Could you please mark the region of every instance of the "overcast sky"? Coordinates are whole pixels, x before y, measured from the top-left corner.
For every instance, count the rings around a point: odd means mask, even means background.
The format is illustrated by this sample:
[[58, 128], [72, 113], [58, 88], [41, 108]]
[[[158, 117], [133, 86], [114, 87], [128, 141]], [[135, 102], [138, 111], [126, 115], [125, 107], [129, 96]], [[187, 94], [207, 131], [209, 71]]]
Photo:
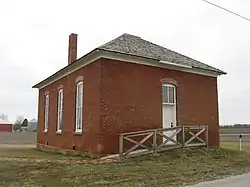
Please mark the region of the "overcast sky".
[[[199, 0], [128, 0], [124, 1], [110, 0], [93, 0], [89, 1], [75, 0], [44, 0], [40, 1], [28, 0], [9, 0], [0, 2], [0, 78], [1, 82], [0, 99], [0, 113], [7, 113], [10, 120], [14, 120], [17, 115], [23, 115], [29, 119], [37, 117], [37, 105], [38, 91], [30, 87], [67, 65], [68, 35], [73, 32], [78, 33], [78, 58], [98, 46], [124, 33], [133, 34], [188, 56], [226, 71], [228, 75], [219, 77], [219, 95], [220, 123], [250, 123], [250, 44], [250, 22], [247, 21], [216, 8]], [[250, 0], [210, 0], [250, 18]]]

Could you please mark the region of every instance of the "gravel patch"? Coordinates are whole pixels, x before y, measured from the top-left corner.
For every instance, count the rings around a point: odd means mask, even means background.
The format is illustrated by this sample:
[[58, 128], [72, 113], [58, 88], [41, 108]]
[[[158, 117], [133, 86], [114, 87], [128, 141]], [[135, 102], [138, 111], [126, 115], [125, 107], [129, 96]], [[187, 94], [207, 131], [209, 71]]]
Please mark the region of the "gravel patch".
[[239, 175], [226, 178], [212, 181], [207, 182], [203, 182], [196, 185], [190, 186], [188, 187], [249, 187], [250, 185], [250, 173], [246, 173], [246, 174]]

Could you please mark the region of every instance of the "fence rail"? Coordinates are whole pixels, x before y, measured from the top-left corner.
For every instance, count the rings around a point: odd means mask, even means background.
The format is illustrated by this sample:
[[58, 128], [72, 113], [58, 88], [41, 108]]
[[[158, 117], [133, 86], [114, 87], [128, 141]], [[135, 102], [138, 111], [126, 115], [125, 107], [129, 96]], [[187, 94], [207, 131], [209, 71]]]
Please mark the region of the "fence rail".
[[[193, 126], [195, 125], [190, 126], [184, 125], [186, 126], [180, 126], [169, 128], [148, 130], [124, 133], [120, 134], [119, 139], [119, 156], [120, 160], [131, 157], [148, 154], [155, 154], [159, 152], [180, 148], [190, 147], [203, 146], [208, 147], [208, 125], [201, 125]], [[203, 138], [199, 137], [203, 134]], [[131, 145], [125, 145], [126, 143]]]

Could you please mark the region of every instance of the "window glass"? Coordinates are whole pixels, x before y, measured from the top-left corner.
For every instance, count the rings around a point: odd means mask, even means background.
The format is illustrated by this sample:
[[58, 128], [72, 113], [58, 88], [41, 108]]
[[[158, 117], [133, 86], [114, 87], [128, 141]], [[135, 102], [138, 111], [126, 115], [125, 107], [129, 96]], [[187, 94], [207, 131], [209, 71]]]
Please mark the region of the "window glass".
[[163, 99], [162, 97], [163, 103], [168, 103], [168, 87], [164, 85], [162, 87], [162, 95]]
[[44, 122], [44, 131], [47, 131], [48, 129], [48, 119], [49, 105], [49, 95], [46, 95], [45, 98], [45, 108], [44, 106], [45, 110], [45, 114], [44, 119], [45, 117]]
[[77, 91], [76, 89], [76, 131], [82, 131], [82, 114], [83, 98], [83, 83], [81, 82], [79, 82], [76, 87]]
[[175, 102], [175, 87], [171, 85], [163, 84], [162, 87], [162, 100], [163, 104], [174, 104]]
[[174, 103], [174, 88], [175, 87], [171, 86], [169, 87], [168, 88], [169, 102], [170, 103]]

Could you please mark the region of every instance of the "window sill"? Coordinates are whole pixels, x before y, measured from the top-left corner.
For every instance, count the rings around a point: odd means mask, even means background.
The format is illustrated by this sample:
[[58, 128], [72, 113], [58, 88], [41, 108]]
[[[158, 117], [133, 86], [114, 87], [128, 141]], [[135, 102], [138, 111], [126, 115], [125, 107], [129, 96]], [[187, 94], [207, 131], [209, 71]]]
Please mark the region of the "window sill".
[[61, 135], [62, 133], [62, 131], [56, 131], [56, 134]]
[[74, 135], [81, 136], [82, 135], [82, 131], [76, 131], [75, 130]]

